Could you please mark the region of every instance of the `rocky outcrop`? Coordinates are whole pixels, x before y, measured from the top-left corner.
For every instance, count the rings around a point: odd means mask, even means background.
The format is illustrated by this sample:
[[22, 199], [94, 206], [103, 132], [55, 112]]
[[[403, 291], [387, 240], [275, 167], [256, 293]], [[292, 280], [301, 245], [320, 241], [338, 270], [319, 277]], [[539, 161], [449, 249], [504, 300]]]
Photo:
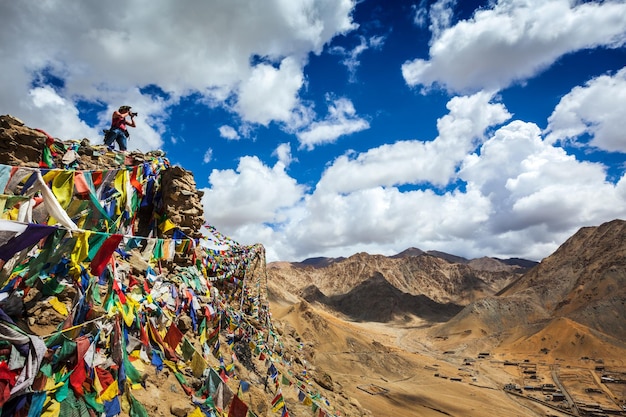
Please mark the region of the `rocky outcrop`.
[[196, 189], [196, 183], [192, 173], [178, 166], [172, 166], [164, 172], [161, 181], [161, 186], [164, 191], [163, 196], [163, 207], [168, 218], [186, 234], [195, 237], [203, 224], [203, 208], [201, 200], [203, 192]]
[[[0, 119], [0, 163], [11, 166], [40, 167], [43, 151], [46, 147], [50, 150], [54, 167], [81, 170], [98, 170], [117, 169], [121, 167], [129, 167], [151, 162], [154, 158], [165, 160], [166, 169], [161, 176], [162, 201], [150, 207], [142, 208], [141, 218], [149, 221], [154, 215], [165, 216], [188, 237], [200, 237], [199, 230], [203, 223], [202, 191], [197, 190], [193, 173], [178, 166], [170, 166], [165, 157], [165, 153], [159, 150], [143, 153], [138, 151], [122, 152], [109, 151], [103, 144], [93, 145], [89, 139], [71, 140], [63, 141], [53, 137], [46, 132], [25, 126], [21, 120], [9, 115], [2, 115]], [[165, 231], [157, 230], [157, 237], [171, 237], [173, 229]], [[138, 235], [146, 235], [147, 224], [140, 222]]]

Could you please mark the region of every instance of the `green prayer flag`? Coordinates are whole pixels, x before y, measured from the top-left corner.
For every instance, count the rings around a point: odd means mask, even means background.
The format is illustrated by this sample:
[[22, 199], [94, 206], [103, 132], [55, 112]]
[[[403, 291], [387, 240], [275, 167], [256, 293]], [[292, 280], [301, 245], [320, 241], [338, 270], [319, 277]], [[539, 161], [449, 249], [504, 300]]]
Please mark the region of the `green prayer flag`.
[[91, 417], [85, 402], [82, 398], [76, 398], [72, 390], [68, 390], [66, 398], [60, 403], [60, 416], [81, 417]]
[[97, 392], [90, 392], [92, 393], [85, 392], [84, 395], [85, 402], [89, 408], [93, 409], [98, 415], [102, 414], [104, 411], [104, 406], [103, 404], [96, 401]]
[[49, 147], [48, 148], [47, 146], [43, 148], [42, 153], [42, 163], [44, 168], [55, 168], [55, 164], [53, 159], [52, 157], [52, 153]]
[[285, 385], [290, 385], [291, 383], [291, 382], [283, 373], [282, 378], [282, 384]]
[[44, 363], [40, 368], [40, 372], [46, 376], [46, 377], [51, 378], [52, 376], [52, 367], [50, 363]]
[[179, 382], [182, 385], [186, 386], [187, 384], [187, 382], [184, 376], [180, 372], [176, 372], [174, 373], [176, 378]]
[[54, 396], [56, 401], [60, 403], [64, 401], [67, 397], [69, 392], [69, 385], [68, 380], [71, 374], [71, 372], [64, 375], [59, 374], [55, 375], [55, 379], [56, 383], [63, 382], [63, 385], [57, 389]]
[[54, 276], [45, 282], [42, 287], [41, 291], [44, 296], [59, 295], [65, 290], [66, 286], [59, 283], [59, 282]]
[[183, 337], [183, 343], [181, 348], [183, 355], [184, 360], [187, 361], [191, 359], [195, 350], [193, 346], [186, 337]]
[[149, 417], [149, 415], [147, 411], [143, 405], [129, 392], [128, 395], [129, 395], [130, 409], [130, 417]]
[[142, 380], [142, 376], [140, 372], [134, 367], [128, 358], [128, 357], [125, 351], [124, 352], [124, 366], [126, 371], [126, 375], [129, 380], [133, 383], [138, 383]]
[[76, 351], [77, 343], [71, 340], [64, 336], [62, 346], [60, 350], [55, 354], [57, 361], [64, 361], [68, 360], [73, 356]]
[[109, 235], [102, 233], [93, 233], [89, 238], [88, 242], [89, 242], [88, 260], [92, 260], [97, 253], [100, 248], [104, 243], [109, 236]]
[[163, 248], [162, 250], [163, 243], [163, 239], [157, 239], [157, 242], [153, 251], [153, 255], [154, 259], [158, 260], [163, 258]]

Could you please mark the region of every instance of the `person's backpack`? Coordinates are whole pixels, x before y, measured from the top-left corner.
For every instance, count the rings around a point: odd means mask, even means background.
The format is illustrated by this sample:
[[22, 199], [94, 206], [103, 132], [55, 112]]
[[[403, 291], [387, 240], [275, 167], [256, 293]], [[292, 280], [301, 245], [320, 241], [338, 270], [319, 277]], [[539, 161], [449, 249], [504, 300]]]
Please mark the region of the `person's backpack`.
[[109, 141], [109, 140], [113, 134], [112, 130], [108, 129], [103, 129], [104, 137], [104, 143], [108, 143]]

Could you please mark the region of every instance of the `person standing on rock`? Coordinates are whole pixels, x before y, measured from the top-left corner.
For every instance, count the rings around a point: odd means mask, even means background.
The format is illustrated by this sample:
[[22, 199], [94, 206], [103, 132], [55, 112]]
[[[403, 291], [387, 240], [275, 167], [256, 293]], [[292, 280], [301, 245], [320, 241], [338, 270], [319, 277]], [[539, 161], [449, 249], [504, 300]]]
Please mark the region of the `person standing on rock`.
[[[126, 127], [136, 127], [134, 118], [138, 114], [131, 112], [131, 106], [123, 105], [113, 113], [111, 125], [110, 129], [105, 132], [104, 142], [110, 150], [114, 150], [114, 141], [118, 144], [120, 151], [127, 151], [127, 139], [130, 135]], [[125, 118], [130, 117], [130, 122]]]

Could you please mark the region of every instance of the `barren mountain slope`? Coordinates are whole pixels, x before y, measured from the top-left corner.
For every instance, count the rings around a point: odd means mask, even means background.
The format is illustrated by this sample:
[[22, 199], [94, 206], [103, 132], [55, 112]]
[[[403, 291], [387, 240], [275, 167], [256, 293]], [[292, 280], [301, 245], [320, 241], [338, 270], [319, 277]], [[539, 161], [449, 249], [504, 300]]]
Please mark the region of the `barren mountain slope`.
[[[520, 405], [515, 398], [507, 395], [501, 388], [500, 380], [507, 380], [506, 375], [494, 378], [486, 373], [473, 381], [468, 371], [459, 370], [459, 364], [422, 345], [418, 352], [408, 348], [403, 341], [406, 334], [414, 331], [397, 324], [385, 325], [363, 322], [358, 324], [338, 319], [331, 314], [305, 302], [290, 304], [275, 298], [271, 306], [274, 318], [282, 327], [291, 340], [300, 339], [304, 341], [302, 351], [309, 361], [307, 365], [316, 370], [316, 374], [330, 373], [335, 390], [341, 390], [346, 403], [357, 404], [370, 411], [372, 416], [425, 417], [458, 416], [476, 417], [487, 415], [533, 417], [545, 416], [548, 409], [537, 405]], [[334, 401], [340, 406], [345, 406], [336, 396]]]
[[[430, 329], [433, 337], [446, 338], [450, 344], [453, 336], [463, 335], [464, 343], [487, 336], [494, 338], [494, 346], [500, 343], [504, 346], [514, 340], [518, 342], [520, 338], [528, 340], [543, 340], [538, 335], [544, 334], [548, 328], [554, 328], [554, 319], [561, 317], [570, 319], [558, 322], [559, 333], [586, 335], [586, 340], [600, 339], [625, 346], [626, 336], [626, 289], [626, 221], [616, 220], [597, 227], [583, 228], [568, 240], [554, 253], [518, 280], [495, 296], [490, 296], [473, 302], [448, 322]], [[571, 346], [579, 346], [575, 339]], [[543, 346], [552, 350], [555, 346]]]
[[584, 227], [566, 241], [556, 252], [544, 260], [534, 269], [501, 293], [502, 297], [527, 294], [552, 315], [566, 317], [626, 341], [626, 272], [626, 222], [622, 220], [615, 220], [596, 227]]

